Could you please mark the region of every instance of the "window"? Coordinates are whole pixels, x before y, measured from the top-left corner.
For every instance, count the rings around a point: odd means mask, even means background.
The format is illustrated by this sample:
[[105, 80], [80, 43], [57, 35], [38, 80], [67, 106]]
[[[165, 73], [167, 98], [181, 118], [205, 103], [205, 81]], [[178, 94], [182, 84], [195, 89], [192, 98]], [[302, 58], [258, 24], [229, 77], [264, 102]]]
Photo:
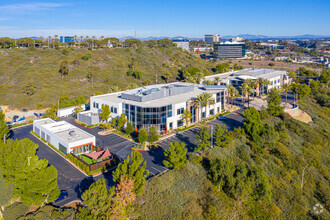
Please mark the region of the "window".
[[183, 120], [178, 120], [177, 123], [178, 128], [179, 127], [183, 126]]
[[115, 106], [114, 109], [113, 113], [117, 114], [117, 108]]
[[184, 108], [181, 108], [177, 109], [177, 115], [183, 114], [184, 110]]
[[216, 103], [219, 103], [221, 99], [221, 93], [220, 92], [216, 94]]
[[217, 107], [217, 112], [220, 112], [220, 107]]
[[99, 103], [95, 103], [97, 109], [98, 107], [99, 109]]
[[66, 154], [67, 154], [67, 148], [65, 146], [60, 143], [59, 144], [59, 150]]
[[209, 112], [209, 113], [212, 117], [214, 114], [214, 109], [211, 109]]
[[97, 103], [93, 102], [93, 107], [96, 108], [96, 104]]
[[114, 110], [112, 106], [111, 105], [110, 111], [113, 112], [114, 112]]

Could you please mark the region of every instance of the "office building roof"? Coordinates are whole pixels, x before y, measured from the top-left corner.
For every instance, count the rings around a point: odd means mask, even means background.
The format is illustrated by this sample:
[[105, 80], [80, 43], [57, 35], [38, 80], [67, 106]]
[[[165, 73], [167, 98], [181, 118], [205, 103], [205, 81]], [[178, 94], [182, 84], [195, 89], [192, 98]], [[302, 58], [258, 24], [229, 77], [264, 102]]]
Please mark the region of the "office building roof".
[[223, 79], [227, 79], [232, 80], [237, 79], [241, 80], [252, 79], [262, 78], [266, 79], [270, 79], [274, 77], [283, 75], [287, 74], [287, 71], [278, 70], [270, 69], [262, 69], [253, 68], [249, 68], [241, 70], [237, 71], [218, 74], [212, 75], [204, 78], [210, 80], [216, 78], [214, 77], [219, 77]]
[[142, 87], [135, 89], [117, 93], [112, 93], [93, 97], [96, 102], [99, 99], [110, 102], [115, 103], [125, 103], [135, 105], [142, 107], [160, 107], [172, 104], [180, 103], [192, 100], [204, 92], [216, 93], [224, 90], [227, 88], [224, 86], [215, 86], [210, 89], [211, 87], [190, 83], [177, 82], [176, 83], [153, 85]]
[[44, 119], [40, 119], [33, 122], [40, 125], [44, 128], [53, 134], [57, 136], [63, 140], [68, 143], [75, 142], [81, 140], [83, 140], [87, 138], [94, 137], [94, 136], [84, 131], [69, 123], [65, 121], [54, 121], [51, 119], [48, 118]]

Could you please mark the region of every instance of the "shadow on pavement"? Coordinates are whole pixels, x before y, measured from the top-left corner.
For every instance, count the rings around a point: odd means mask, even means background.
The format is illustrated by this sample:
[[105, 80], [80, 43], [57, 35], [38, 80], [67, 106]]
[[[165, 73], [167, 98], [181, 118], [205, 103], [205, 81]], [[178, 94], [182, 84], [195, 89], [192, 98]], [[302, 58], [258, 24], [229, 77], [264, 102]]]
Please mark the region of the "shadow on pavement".
[[93, 177], [88, 177], [84, 178], [75, 188], [75, 192], [77, 193], [78, 198], [82, 199], [81, 198], [81, 194], [82, 195], [84, 191], [88, 189], [92, 183], [96, 182], [95, 181]]

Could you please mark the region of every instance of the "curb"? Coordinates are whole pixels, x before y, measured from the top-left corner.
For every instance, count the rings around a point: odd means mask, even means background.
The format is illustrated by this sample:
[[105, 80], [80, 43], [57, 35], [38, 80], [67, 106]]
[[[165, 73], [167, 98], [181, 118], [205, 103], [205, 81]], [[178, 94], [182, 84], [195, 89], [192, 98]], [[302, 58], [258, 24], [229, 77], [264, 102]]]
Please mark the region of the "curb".
[[78, 170], [86, 176], [90, 176], [88, 175], [75, 165], [69, 160], [55, 150], [47, 144], [44, 142], [39, 138], [32, 133], [30, 131], [30, 134], [37, 138], [39, 140], [45, 145], [50, 148], [50, 149], [56, 153], [68, 162]]
[[90, 128], [89, 128], [75, 121], [72, 121], [75, 123], [87, 129], [92, 129]]

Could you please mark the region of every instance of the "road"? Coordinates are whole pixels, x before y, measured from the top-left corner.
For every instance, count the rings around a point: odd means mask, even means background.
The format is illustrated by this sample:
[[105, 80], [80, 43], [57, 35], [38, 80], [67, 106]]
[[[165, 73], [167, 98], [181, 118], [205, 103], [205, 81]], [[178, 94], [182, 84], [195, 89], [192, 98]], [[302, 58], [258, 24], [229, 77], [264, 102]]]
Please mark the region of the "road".
[[[12, 130], [11, 138], [20, 140], [26, 138], [27, 138], [39, 145], [36, 154], [40, 159], [47, 159], [50, 165], [52, 165], [58, 170], [58, 185], [61, 190], [67, 190], [69, 196], [65, 199], [58, 202], [54, 205], [62, 206], [70, 202], [81, 199], [82, 193], [94, 182], [101, 178], [105, 178], [108, 188], [116, 184], [112, 180], [112, 171], [93, 177], [88, 176], [83, 173], [47, 145], [35, 137], [30, 132], [34, 126], [28, 125], [29, 126], [19, 127]], [[169, 142], [184, 142], [189, 152], [193, 152], [197, 144], [194, 142], [197, 140], [196, 135], [199, 131], [199, 127], [196, 127], [178, 134], [158, 142], [163, 147], [154, 150], [141, 152], [147, 163], [147, 169], [149, 172], [147, 179], [168, 169], [161, 163], [164, 159], [164, 151], [168, 148]], [[135, 145], [135, 143], [120, 136], [112, 133], [108, 135], [102, 136], [98, 135], [99, 128], [94, 128], [88, 129], [73, 122], [73, 118], [66, 118], [64, 120], [88, 132], [96, 137], [96, 144], [104, 149], [109, 148], [110, 152], [118, 156], [123, 161], [131, 152], [131, 147]], [[208, 123], [211, 125], [220, 124], [226, 124], [227, 129], [231, 130], [240, 125], [240, 123], [243, 119], [240, 114], [235, 113], [225, 116], [229, 119], [222, 121], [216, 119]]]

